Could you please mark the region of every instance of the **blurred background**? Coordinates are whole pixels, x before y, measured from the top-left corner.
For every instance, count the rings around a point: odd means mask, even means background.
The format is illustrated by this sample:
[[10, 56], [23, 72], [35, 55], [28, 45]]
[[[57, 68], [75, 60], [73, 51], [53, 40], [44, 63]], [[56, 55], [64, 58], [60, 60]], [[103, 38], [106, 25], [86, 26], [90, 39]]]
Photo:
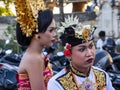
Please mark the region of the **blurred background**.
[[[44, 0], [46, 7], [52, 10], [53, 10], [54, 16], [57, 23], [57, 26], [59, 26], [60, 22], [65, 20], [63, 18], [70, 14], [76, 15], [78, 16], [80, 21], [84, 24], [95, 24], [95, 25], [97, 28], [95, 36], [95, 41], [97, 41], [99, 37], [98, 36], [98, 32], [102, 30], [106, 32], [106, 36], [108, 37], [112, 37], [115, 41], [120, 35], [120, 0]], [[0, 48], [2, 48], [5, 42], [5, 40], [10, 40], [10, 43], [8, 47], [12, 47], [15, 52], [19, 53], [19, 44], [18, 46], [16, 42], [15, 31], [16, 17], [16, 13], [14, 4], [14, 0], [0, 0]], [[59, 33], [58, 36], [59, 38]], [[16, 46], [13, 46], [14, 45]]]
[[[111, 46], [111, 41], [109, 41], [106, 45], [105, 50], [101, 51], [102, 50], [97, 50], [96, 52], [96, 56], [94, 64], [94, 66], [101, 68], [106, 71], [109, 75], [113, 85], [114, 86], [116, 90], [120, 90], [120, 0], [44, 0], [44, 1], [46, 8], [53, 10], [55, 21], [56, 19], [56, 23], [57, 29], [61, 23], [67, 15], [73, 15], [73, 16], [77, 15], [79, 19], [80, 22], [84, 24], [89, 24], [94, 25], [97, 27], [96, 31], [94, 35], [95, 45], [97, 46], [96, 42], [100, 40], [99, 33], [101, 31], [105, 31], [107, 37], [111, 40], [111, 39], [117, 42], [115, 47], [115, 51], [110, 51]], [[22, 56], [27, 47], [20, 46], [17, 42], [16, 39], [16, 12], [14, 2], [14, 0], [0, 0], [0, 90], [16, 90], [17, 86], [16, 76], [18, 67], [19, 64]], [[56, 37], [58, 39], [53, 43], [53, 47], [45, 48], [44, 53], [48, 54], [50, 57], [50, 63], [52, 64], [54, 73], [55, 74], [57, 73], [67, 65], [69, 64], [68, 60], [64, 57], [63, 52], [63, 44], [59, 38], [61, 34], [60, 32], [59, 34], [56, 28], [56, 32], [58, 33]], [[110, 48], [106, 48], [109, 47], [110, 47]]]

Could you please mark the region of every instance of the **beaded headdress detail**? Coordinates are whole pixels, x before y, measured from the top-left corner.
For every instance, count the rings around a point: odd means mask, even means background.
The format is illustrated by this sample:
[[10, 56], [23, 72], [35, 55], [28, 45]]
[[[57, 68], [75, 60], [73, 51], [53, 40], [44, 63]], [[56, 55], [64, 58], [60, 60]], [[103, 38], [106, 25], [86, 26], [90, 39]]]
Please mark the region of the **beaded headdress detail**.
[[79, 44], [86, 42], [88, 42], [88, 41], [93, 39], [93, 35], [96, 28], [97, 27], [95, 27], [92, 25], [84, 25], [79, 22], [79, 19], [76, 15], [74, 18], [73, 15], [69, 16], [66, 18], [65, 17], [65, 22], [60, 23], [63, 24], [59, 27], [58, 32], [62, 32], [66, 37], [68, 39], [64, 39], [67, 41], [65, 41], [64, 54], [65, 56], [69, 56], [71, 53], [71, 47], [72, 47]]
[[74, 18], [73, 15], [69, 16], [66, 18], [65, 17], [65, 22], [61, 22], [62, 25], [59, 27], [58, 32], [63, 32], [64, 34], [65, 30], [68, 30], [65, 28], [72, 27], [70, 28], [74, 29], [75, 33], [74, 37], [79, 39], [83, 39], [83, 40], [87, 41], [93, 38], [94, 30], [95, 32], [96, 27], [94, 27], [91, 25], [82, 25], [79, 21], [79, 19], [76, 15]]
[[17, 16], [17, 21], [20, 25], [22, 32], [22, 33], [26, 35], [26, 37], [28, 37], [32, 36], [32, 31], [33, 33], [36, 29], [36, 32], [38, 32], [38, 22], [37, 24], [38, 12], [40, 10], [44, 10], [45, 9], [44, 5], [44, 1], [42, 0], [15, 0], [15, 5]]

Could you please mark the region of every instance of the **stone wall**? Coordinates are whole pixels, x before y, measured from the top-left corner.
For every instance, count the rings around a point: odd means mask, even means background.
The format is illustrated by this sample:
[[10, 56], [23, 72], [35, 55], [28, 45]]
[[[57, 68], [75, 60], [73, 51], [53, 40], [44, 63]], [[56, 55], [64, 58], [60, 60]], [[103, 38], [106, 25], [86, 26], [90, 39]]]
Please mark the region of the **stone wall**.
[[[97, 17], [95, 13], [93, 12], [84, 12], [86, 13], [82, 12], [84, 13], [75, 12], [71, 14], [64, 14], [64, 17], [67, 17], [69, 15], [78, 16], [78, 17], [81, 22], [88, 21], [95, 20], [96, 16]], [[56, 21], [60, 22], [62, 17], [60, 14], [55, 14], [54, 17]]]

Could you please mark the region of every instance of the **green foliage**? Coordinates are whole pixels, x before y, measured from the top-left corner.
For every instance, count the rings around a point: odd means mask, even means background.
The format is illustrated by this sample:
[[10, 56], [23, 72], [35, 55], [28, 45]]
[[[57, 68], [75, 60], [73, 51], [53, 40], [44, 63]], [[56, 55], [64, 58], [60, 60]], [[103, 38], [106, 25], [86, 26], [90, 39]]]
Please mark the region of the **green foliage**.
[[4, 40], [0, 40], [0, 51], [3, 47], [5, 42]]
[[8, 36], [8, 39], [12, 41], [16, 40], [16, 34], [15, 30], [16, 30], [15, 24], [10, 25], [8, 26], [6, 31], [4, 33], [7, 38]]
[[14, 13], [9, 9], [7, 12], [6, 8], [2, 7], [0, 7], [0, 16], [14, 16]]
[[4, 7], [0, 7], [0, 16], [15, 16], [10, 7], [9, 8], [10, 4], [11, 4], [15, 1], [13, 0], [0, 0], [0, 2], [3, 2], [5, 6]]
[[7, 10], [5, 16], [15, 16], [13, 12], [11, 12], [13, 11], [9, 9], [8, 12]]
[[17, 44], [16, 35], [16, 27], [15, 26], [17, 25], [14, 24], [12, 24], [8, 26], [6, 32], [5, 30], [4, 35], [8, 38], [6, 39], [10, 40], [10, 42], [7, 46], [6, 44], [6, 48], [14, 50], [13, 51], [13, 53], [20, 53], [20, 50], [18, 42]]
[[1, 1], [3, 1], [5, 3], [11, 3], [15, 0], [0, 0]]
[[2, 7], [0, 7], [0, 16], [4, 16], [6, 13], [6, 9]]
[[18, 53], [19, 54], [20, 53], [20, 49], [18, 44], [16, 42], [10, 41], [11, 42], [7, 45], [6, 46], [7, 49], [12, 49], [13, 51], [13, 53]]

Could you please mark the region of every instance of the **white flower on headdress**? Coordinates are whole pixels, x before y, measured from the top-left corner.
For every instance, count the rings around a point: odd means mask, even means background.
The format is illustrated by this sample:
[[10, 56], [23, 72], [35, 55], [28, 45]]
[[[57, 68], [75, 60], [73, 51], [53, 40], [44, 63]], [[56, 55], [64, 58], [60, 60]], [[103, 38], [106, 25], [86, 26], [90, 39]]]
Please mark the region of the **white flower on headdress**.
[[73, 28], [75, 29], [75, 34], [80, 35], [82, 35], [83, 30], [82, 32], [83, 26], [81, 23], [78, 23], [76, 27], [77, 28]]
[[81, 25], [81, 23], [79, 24], [79, 19], [76, 15], [74, 18], [72, 14], [70, 17], [69, 15], [66, 19], [65, 17], [65, 22], [61, 22], [62, 26], [60, 27], [59, 28], [58, 32], [64, 32], [65, 28], [66, 28], [73, 25], [77, 25]]
[[[68, 18], [65, 18], [65, 22], [60, 23], [63, 25], [59, 27], [58, 32], [63, 32], [64, 33], [65, 28], [70, 27], [72, 27], [74, 29], [75, 33], [75, 37], [81, 39], [79, 38], [84, 39], [87, 41], [91, 38], [94, 32], [94, 28], [92, 32], [92, 29], [93, 27], [90, 25], [83, 25], [79, 22], [79, 18], [77, 16], [73, 18], [73, 14], [72, 16], [68, 16]], [[74, 25], [75, 25], [75, 26], [74, 27]]]

